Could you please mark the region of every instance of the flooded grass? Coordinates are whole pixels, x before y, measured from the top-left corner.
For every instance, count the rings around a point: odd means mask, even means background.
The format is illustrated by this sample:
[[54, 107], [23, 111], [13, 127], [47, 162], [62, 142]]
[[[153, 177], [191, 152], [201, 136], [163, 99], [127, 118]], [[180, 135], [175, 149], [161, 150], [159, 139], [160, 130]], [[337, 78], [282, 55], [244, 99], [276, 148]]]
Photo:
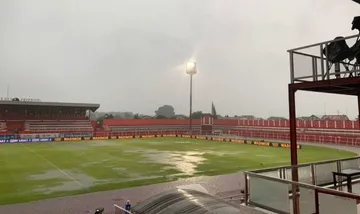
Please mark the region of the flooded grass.
[[[64, 142], [22, 144], [6, 144], [0, 145], [0, 205], [14, 203], [99, 191], [145, 185], [155, 183], [171, 181], [183, 178], [231, 173], [256, 168], [268, 167], [287, 164], [289, 160], [289, 149], [227, 143], [192, 139], [168, 138], [154, 138], [152, 139], [138, 139], [95, 141]], [[304, 146], [299, 152], [300, 162], [306, 162], [355, 156], [353, 153], [326, 148]]]

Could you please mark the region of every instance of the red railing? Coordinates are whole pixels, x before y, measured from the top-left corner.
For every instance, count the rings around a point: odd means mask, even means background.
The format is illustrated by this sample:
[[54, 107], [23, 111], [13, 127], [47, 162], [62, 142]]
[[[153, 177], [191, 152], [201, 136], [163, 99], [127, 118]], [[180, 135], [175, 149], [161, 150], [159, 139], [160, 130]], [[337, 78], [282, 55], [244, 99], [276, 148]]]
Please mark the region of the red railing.
[[[147, 119], [135, 120], [131, 119], [127, 120], [118, 120], [112, 119], [110, 120], [104, 120], [104, 125], [106, 125], [115, 127], [120, 126], [139, 126], [174, 125], [188, 125], [190, 121], [186, 120], [166, 119]], [[226, 120], [214, 120], [212, 125], [229, 126], [246, 126], [257, 127], [255, 126], [264, 127], [289, 127], [289, 120], [248, 120], [228, 119]], [[297, 128], [312, 128], [335, 129], [359, 129], [359, 121], [330, 121], [321, 120], [307, 121], [297, 120]], [[193, 125], [201, 125], [200, 120], [193, 120]]]
[[[189, 131], [186, 129], [171, 129], [155, 130], [147, 129], [149, 130], [139, 129], [131, 129], [133, 130], [119, 131], [114, 132], [110, 131], [81, 132], [74, 131], [72, 132], [54, 132], [56, 131], [42, 132], [45, 133], [78, 134], [82, 134], [89, 133], [95, 136], [123, 136], [146, 135], [178, 135], [189, 134]], [[360, 146], [360, 135], [342, 135], [320, 134], [316, 134], [298, 133], [297, 136], [298, 141], [301, 142], [322, 143], [335, 144]], [[285, 132], [258, 131], [237, 130], [231, 130], [222, 132], [224, 136], [228, 135], [237, 136], [249, 139], [263, 139], [285, 141], [289, 141], [289, 133]], [[212, 132], [205, 132], [198, 129], [192, 131], [193, 134], [197, 134], [210, 135]], [[19, 134], [39, 134], [39, 132], [22, 132]]]

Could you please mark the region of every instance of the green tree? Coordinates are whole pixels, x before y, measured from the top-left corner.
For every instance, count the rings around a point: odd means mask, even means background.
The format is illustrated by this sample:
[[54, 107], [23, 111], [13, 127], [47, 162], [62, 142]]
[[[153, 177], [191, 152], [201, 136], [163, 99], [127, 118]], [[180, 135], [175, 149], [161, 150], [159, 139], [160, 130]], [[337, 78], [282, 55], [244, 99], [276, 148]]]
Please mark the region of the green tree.
[[202, 111], [195, 111], [197, 112], [193, 112], [192, 115], [192, 119], [201, 119], [202, 115]]
[[175, 115], [175, 113], [174, 108], [170, 105], [164, 105], [160, 107], [159, 106], [158, 110], [155, 111], [155, 115], [158, 116], [162, 116], [168, 118], [174, 117]]

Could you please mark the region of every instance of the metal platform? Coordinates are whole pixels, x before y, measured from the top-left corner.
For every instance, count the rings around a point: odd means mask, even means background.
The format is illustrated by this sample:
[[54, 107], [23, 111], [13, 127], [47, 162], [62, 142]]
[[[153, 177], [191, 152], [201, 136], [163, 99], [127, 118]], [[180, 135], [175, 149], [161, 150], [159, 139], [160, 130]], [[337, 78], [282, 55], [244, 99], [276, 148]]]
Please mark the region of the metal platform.
[[290, 78], [291, 82], [289, 86], [292, 90], [299, 90], [319, 92], [349, 95], [359, 95], [360, 91], [360, 65], [355, 63], [356, 60], [345, 60], [338, 63], [331, 63], [326, 55], [324, 55], [324, 50], [326, 53], [331, 42], [345, 41], [348, 46], [352, 46], [358, 39], [359, 35], [354, 35], [346, 37], [342, 39], [330, 40], [314, 44], [288, 50], [290, 59]]
[[[290, 170], [292, 182], [299, 183], [299, 170], [295, 167], [298, 165], [296, 123], [296, 112], [295, 93], [300, 90], [307, 91], [328, 93], [335, 94], [352, 95], [357, 96], [358, 100], [359, 116], [360, 114], [360, 44], [359, 35], [344, 37], [336, 37], [339, 39], [330, 40], [315, 44], [289, 50], [290, 66], [290, 84], [288, 85], [289, 105], [290, 142], [291, 158], [291, 164], [294, 168]], [[297, 200], [290, 200], [293, 208], [292, 210], [294, 214], [304, 213], [299, 209], [301, 201]], [[352, 203], [353, 210], [350, 212], [347, 211], [342, 213], [358, 213], [357, 204], [360, 198], [355, 197]], [[338, 206], [339, 202], [335, 202], [335, 207], [324, 213], [330, 213], [337, 208], [342, 208]], [[297, 191], [297, 186], [293, 185], [291, 191], [293, 192]], [[317, 214], [323, 207], [317, 207]], [[315, 203], [312, 199], [309, 203]], [[322, 198], [326, 201], [328, 198]], [[312, 194], [310, 198], [314, 198]], [[320, 201], [320, 198], [315, 199]], [[323, 191], [320, 189], [317, 191]], [[333, 203], [335, 201], [327, 203]], [[287, 208], [283, 208], [285, 211]], [[287, 211], [282, 213], [288, 213]]]
[[[354, 191], [351, 193], [347, 192], [346, 185], [346, 180], [341, 178], [341, 184], [338, 183], [335, 189], [334, 182], [333, 172], [339, 172], [351, 169], [360, 169], [360, 157], [351, 158], [303, 164], [294, 166], [287, 166], [256, 170], [245, 173], [246, 189], [245, 202], [253, 206], [256, 206], [275, 213], [290, 214], [301, 213], [316, 213], [337, 214], [341, 213], [352, 214], [360, 214], [360, 190], [359, 177], [355, 177], [350, 181]], [[293, 170], [295, 167], [298, 172], [298, 181], [293, 181]], [[295, 203], [297, 208], [293, 207]]]
[[297, 91], [298, 90], [307, 91], [318, 92], [335, 94], [350, 95], [358, 96], [360, 93], [360, 77], [349, 77], [351, 78], [331, 79], [312, 82], [294, 83], [289, 85], [289, 87], [293, 90]]

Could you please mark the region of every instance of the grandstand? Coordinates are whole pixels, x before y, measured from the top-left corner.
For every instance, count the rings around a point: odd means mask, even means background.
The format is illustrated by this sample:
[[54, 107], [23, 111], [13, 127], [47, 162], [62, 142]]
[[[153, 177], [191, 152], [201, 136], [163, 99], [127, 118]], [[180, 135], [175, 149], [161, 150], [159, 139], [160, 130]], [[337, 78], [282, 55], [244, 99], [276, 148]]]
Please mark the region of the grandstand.
[[11, 100], [0, 100], [0, 131], [7, 133], [5, 134], [18, 133], [22, 134], [41, 133], [64, 133], [73, 132], [77, 133], [90, 132], [94, 132], [95, 125], [89, 121], [86, 115], [86, 110], [95, 111], [101, 106], [98, 104], [70, 103], [51, 102], [29, 101], [22, 101], [18, 99], [13, 99]]
[[71, 132], [91, 132], [95, 130], [92, 126], [91, 122], [87, 120], [63, 120], [59, 121], [53, 120], [28, 120], [30, 121], [25, 121], [25, 132], [45, 132], [50, 131]]
[[[106, 126], [105, 130], [107, 129], [113, 132], [118, 132], [135, 131], [133, 130], [142, 131], [150, 131], [148, 132], [157, 131], [181, 131], [188, 130], [189, 126], [189, 120], [163, 119], [142, 119], [140, 120], [104, 120], [103, 126]], [[200, 120], [193, 120], [193, 130], [200, 130], [201, 126], [200, 125]]]

